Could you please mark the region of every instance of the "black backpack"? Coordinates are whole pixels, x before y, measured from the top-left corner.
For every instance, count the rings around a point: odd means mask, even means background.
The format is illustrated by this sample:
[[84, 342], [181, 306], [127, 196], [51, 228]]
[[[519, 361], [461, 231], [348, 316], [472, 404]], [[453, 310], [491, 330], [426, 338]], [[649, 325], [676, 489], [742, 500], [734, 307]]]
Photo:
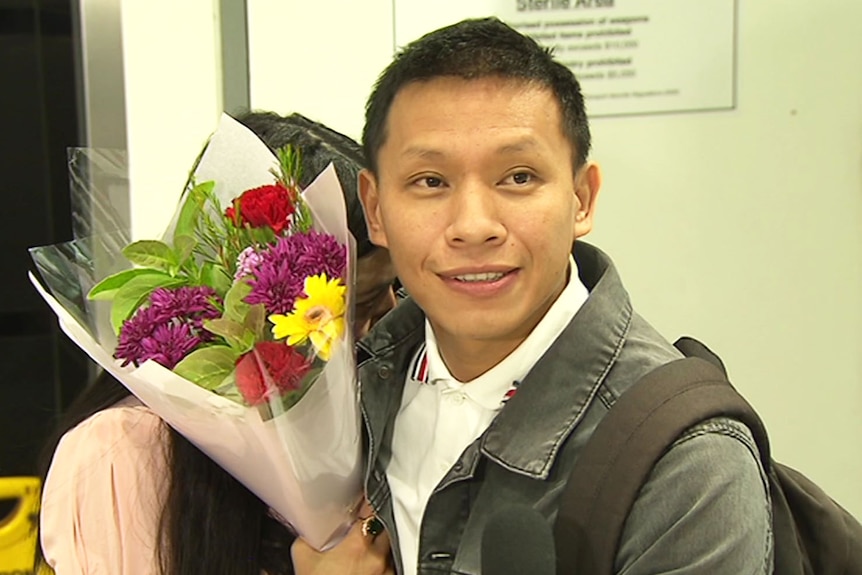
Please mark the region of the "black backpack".
[[561, 500], [555, 531], [557, 555], [557, 572], [561, 575], [580, 574], [611, 575], [624, 523], [641, 487], [654, 465], [672, 443], [688, 428], [711, 417], [727, 416], [745, 424], [753, 434], [768, 476], [772, 501], [776, 575], [862, 575], [862, 525], [813, 483], [798, 472], [771, 459], [768, 438], [762, 422], [753, 409], [729, 383], [721, 360], [701, 343], [690, 338], [681, 338], [675, 345], [686, 357], [654, 370], [621, 396], [599, 425], [579, 456]]

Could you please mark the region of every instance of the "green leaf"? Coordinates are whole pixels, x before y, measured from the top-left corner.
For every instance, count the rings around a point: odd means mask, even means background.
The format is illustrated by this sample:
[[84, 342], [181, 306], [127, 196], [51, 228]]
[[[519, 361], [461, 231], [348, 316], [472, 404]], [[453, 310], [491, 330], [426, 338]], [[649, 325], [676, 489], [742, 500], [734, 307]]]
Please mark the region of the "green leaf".
[[176, 287], [186, 283], [184, 279], [171, 277], [166, 274], [149, 274], [140, 275], [129, 280], [116, 292], [111, 309], [111, 324], [117, 334], [124, 323], [144, 303], [151, 292], [160, 287]]
[[308, 233], [313, 226], [313, 218], [310, 209], [304, 200], [300, 196], [296, 202], [293, 225], [293, 231], [300, 233]]
[[88, 294], [87, 297], [92, 300], [110, 300], [114, 298], [118, 290], [131, 280], [137, 277], [148, 275], [149, 276], [161, 278], [166, 281], [170, 281], [174, 279], [166, 273], [155, 270], [144, 268], [132, 268], [134, 269], [125, 270], [107, 277], [93, 287]]
[[225, 317], [242, 324], [250, 310], [251, 306], [243, 301], [252, 291], [251, 285], [245, 281], [238, 281], [232, 285], [225, 295]]
[[264, 304], [256, 304], [251, 306], [243, 322], [243, 325], [249, 333], [253, 334], [254, 338], [257, 340], [263, 340], [265, 336], [264, 331], [266, 324], [266, 319], [267, 313]]
[[123, 250], [124, 256], [134, 263], [144, 267], [160, 269], [166, 271], [178, 266], [177, 257], [172, 248], [163, 242], [155, 240], [140, 240], [126, 246]]
[[302, 177], [302, 159], [300, 149], [289, 144], [279, 149], [276, 153], [279, 161], [280, 173], [275, 175], [287, 186], [297, 187]]
[[174, 367], [173, 371], [183, 377], [206, 389], [213, 390], [219, 387], [224, 380], [233, 372], [238, 355], [230, 348], [226, 346], [211, 346], [194, 351], [182, 360]]
[[176, 225], [174, 233], [174, 243], [179, 236], [193, 236], [196, 229], [207, 198], [209, 194], [213, 189], [215, 185], [215, 181], [208, 181], [194, 186], [187, 195], [180, 212]]
[[205, 262], [201, 269], [200, 280], [200, 284], [212, 287], [221, 298], [231, 289], [232, 278], [227, 273], [223, 267], [213, 262]]
[[238, 356], [249, 351], [253, 348], [255, 341], [254, 334], [250, 333], [243, 325], [237, 322], [223, 317], [210, 320], [205, 320], [203, 324], [205, 329], [223, 338]]
[[235, 321], [223, 317], [219, 318], [206, 320], [203, 323], [204, 328], [216, 335], [229, 339], [232, 338], [239, 339], [242, 337], [245, 330], [243, 325]]
[[252, 228], [247, 228], [250, 241], [245, 242], [248, 244], [265, 245], [275, 243], [277, 237], [274, 231], [269, 226], [262, 226], [264, 227]]
[[179, 234], [181, 235], [175, 235], [174, 242], [174, 250], [178, 265], [181, 266], [185, 264], [194, 251], [198, 244], [197, 240], [193, 236]]

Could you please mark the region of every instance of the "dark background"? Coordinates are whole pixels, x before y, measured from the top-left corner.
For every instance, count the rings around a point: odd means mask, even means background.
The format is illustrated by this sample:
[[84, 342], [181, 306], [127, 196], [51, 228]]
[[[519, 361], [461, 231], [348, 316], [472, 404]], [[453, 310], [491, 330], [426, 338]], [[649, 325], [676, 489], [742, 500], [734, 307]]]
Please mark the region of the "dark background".
[[[37, 455], [57, 417], [86, 383], [89, 367], [85, 356], [58, 330], [55, 318], [27, 280], [27, 271], [33, 268], [26, 248], [71, 240], [69, 193], [66, 163], [66, 148], [82, 145], [78, 124], [78, 95], [72, 3], [68, 0], [0, 0], [0, 198], [0, 253], [3, 259], [0, 297], [0, 476], [33, 475], [37, 470]], [[0, 501], [0, 519], [4, 515]]]

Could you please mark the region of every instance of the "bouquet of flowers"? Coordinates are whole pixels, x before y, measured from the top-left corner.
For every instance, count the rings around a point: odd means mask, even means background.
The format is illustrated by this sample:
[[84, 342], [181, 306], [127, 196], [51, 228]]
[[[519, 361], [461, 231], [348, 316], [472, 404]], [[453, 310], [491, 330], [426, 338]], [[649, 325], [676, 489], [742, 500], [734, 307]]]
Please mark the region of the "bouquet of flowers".
[[[116, 238], [82, 238], [68, 245], [33, 248], [32, 254], [50, 295], [34, 277], [30, 278], [58, 316], [63, 331], [150, 408], [264, 500], [276, 514], [319, 550], [335, 543], [351, 522], [361, 491], [360, 423], [349, 315], [353, 254], [342, 193], [332, 165], [304, 190], [299, 190], [300, 152], [288, 147], [274, 155], [253, 133], [226, 115], [196, 164], [170, 225], [162, 240], [138, 240], [118, 249]], [[125, 260], [123, 269], [103, 273]], [[104, 316], [111, 329], [99, 323]]]

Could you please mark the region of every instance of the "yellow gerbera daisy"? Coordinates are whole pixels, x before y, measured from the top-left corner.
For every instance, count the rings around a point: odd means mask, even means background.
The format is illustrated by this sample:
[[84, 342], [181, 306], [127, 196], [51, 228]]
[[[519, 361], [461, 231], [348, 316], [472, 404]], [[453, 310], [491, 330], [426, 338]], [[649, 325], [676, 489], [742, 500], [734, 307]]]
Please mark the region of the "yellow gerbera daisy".
[[346, 289], [339, 277], [329, 281], [324, 273], [306, 278], [304, 286], [305, 297], [296, 299], [293, 310], [289, 315], [273, 314], [269, 316], [269, 321], [273, 323], [272, 333], [276, 339], [288, 338], [287, 345], [294, 345], [302, 343], [308, 339], [316, 349], [319, 357], [325, 361], [329, 360], [334, 342], [340, 339], [344, 332], [345, 295]]

